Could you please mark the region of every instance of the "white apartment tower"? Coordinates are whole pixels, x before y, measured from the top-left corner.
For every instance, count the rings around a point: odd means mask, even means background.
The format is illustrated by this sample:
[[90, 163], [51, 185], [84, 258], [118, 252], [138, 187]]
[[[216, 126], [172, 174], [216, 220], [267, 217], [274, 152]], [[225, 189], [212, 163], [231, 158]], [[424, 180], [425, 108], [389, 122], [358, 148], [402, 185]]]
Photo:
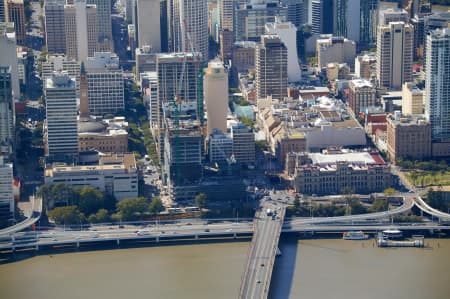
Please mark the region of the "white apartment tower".
[[119, 65], [119, 59], [116, 54], [109, 52], [96, 52], [94, 56], [87, 59], [85, 66], [86, 66], [88, 85], [88, 89], [89, 111], [91, 115], [101, 116], [107, 114], [114, 114], [121, 110], [124, 110], [124, 84], [123, 71]]
[[46, 102], [46, 120], [44, 133], [44, 137], [46, 141], [46, 156], [53, 161], [63, 161], [72, 159], [76, 157], [78, 153], [77, 111], [76, 87], [75, 78], [70, 77], [66, 72], [54, 72], [51, 78], [47, 79], [44, 84], [44, 90]]
[[[172, 36], [174, 44], [174, 48], [175, 52], [200, 52], [202, 55], [202, 60], [205, 61], [208, 59], [208, 21], [207, 0], [173, 0], [173, 14], [172, 16], [173, 20]], [[192, 43], [192, 50], [189, 40], [188, 35]]]
[[96, 5], [86, 4], [85, 0], [77, 0], [72, 4], [65, 5], [64, 10], [65, 24], [67, 57], [70, 59], [75, 59], [81, 62], [94, 55], [98, 48], [97, 13], [97, 9]]
[[448, 143], [448, 152], [450, 152], [450, 27], [443, 29], [437, 29], [428, 33], [426, 44], [426, 57], [427, 61], [425, 93], [425, 114], [427, 119], [431, 124], [431, 133], [433, 142]]
[[46, 0], [44, 4], [45, 26], [45, 36], [47, 49], [48, 53], [57, 54], [62, 54], [66, 53], [66, 37], [64, 15], [64, 8], [66, 1], [62, 0]]
[[376, 74], [379, 87], [394, 90], [401, 90], [403, 82], [410, 82], [412, 78], [413, 42], [414, 34], [412, 26], [403, 22], [391, 22], [385, 25], [379, 24], [377, 32], [377, 55]]
[[228, 73], [225, 69], [222, 62], [215, 60], [208, 63], [208, 68], [205, 69], [205, 73], [203, 81], [204, 96], [207, 112], [207, 121], [208, 135], [212, 133], [214, 129], [218, 129], [225, 133], [227, 129], [228, 96]]
[[0, 155], [5, 155], [7, 156], [13, 153], [14, 129], [15, 120], [14, 119], [14, 102], [12, 94], [11, 83], [11, 66], [0, 66]]

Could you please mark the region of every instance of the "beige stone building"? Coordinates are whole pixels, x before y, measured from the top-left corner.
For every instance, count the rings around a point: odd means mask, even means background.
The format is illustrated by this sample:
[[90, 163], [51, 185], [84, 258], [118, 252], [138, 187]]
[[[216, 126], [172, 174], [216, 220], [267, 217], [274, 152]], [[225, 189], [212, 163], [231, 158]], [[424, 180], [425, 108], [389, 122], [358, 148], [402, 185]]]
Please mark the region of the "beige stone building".
[[388, 155], [391, 161], [395, 162], [397, 159], [401, 158], [422, 159], [431, 156], [431, 128], [430, 123], [425, 120], [424, 118], [416, 116], [402, 116], [398, 113], [395, 115], [389, 115], [387, 118], [387, 145]]
[[420, 90], [415, 84], [411, 83], [404, 83], [402, 89], [402, 113], [407, 115], [416, 114], [423, 114], [423, 90]]
[[294, 186], [297, 192], [305, 194], [316, 194], [320, 195], [329, 194], [340, 194], [350, 187], [355, 193], [364, 193], [379, 192], [391, 186], [392, 182], [392, 178], [389, 164], [384, 162], [382, 158], [377, 153], [361, 152], [355, 152], [345, 153], [335, 152], [337, 153], [313, 154], [308, 154], [309, 161], [305, 161], [300, 154], [294, 173]]

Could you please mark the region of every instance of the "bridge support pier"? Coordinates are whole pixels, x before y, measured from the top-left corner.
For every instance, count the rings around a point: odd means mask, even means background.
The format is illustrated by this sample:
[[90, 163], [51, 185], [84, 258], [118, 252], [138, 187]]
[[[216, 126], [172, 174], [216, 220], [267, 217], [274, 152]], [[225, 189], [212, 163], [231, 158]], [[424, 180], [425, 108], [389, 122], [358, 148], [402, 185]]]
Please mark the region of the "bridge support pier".
[[237, 237], [237, 233], [234, 233], [233, 236], [234, 239], [238, 238]]
[[156, 237], [156, 242], [159, 243], [160, 239], [159, 241], [159, 236]]
[[197, 233], [195, 236], [196, 241], [197, 240], [198, 240], [199, 237]]
[[35, 249], [37, 252], [39, 250], [39, 246], [40, 245], [36, 244]]
[[117, 239], [116, 241], [118, 248], [120, 245], [120, 239]]
[[79, 249], [80, 245], [80, 243], [78, 242], [76, 242], [76, 248]]

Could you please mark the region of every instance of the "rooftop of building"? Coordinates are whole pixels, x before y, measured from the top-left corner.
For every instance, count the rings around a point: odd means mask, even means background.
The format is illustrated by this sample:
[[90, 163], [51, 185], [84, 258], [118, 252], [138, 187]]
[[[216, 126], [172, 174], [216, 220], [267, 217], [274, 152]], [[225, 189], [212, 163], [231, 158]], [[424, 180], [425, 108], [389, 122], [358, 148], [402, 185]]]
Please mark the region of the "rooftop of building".
[[53, 165], [45, 169], [45, 177], [52, 177], [56, 175], [69, 175], [73, 173], [88, 172], [92, 172], [106, 170], [122, 170], [130, 172], [137, 170], [135, 157], [133, 153], [99, 153], [99, 161], [97, 165], [67, 166], [69, 165]]
[[272, 122], [276, 127], [281, 123], [284, 127], [296, 130], [301, 132], [319, 129], [323, 126], [331, 126], [335, 128], [360, 128], [359, 124], [356, 120], [351, 118], [344, 104], [339, 100], [323, 96], [310, 99], [304, 99], [301, 97], [298, 99], [286, 98], [282, 100], [272, 100], [272, 105], [264, 105], [259, 108], [260, 117], [263, 116], [267, 125], [270, 127]]
[[127, 134], [126, 128], [128, 127], [128, 122], [126, 122], [125, 117], [115, 117], [112, 119], [105, 119], [101, 120], [90, 117], [88, 118], [79, 118], [78, 123], [78, 134], [87, 135], [95, 134], [100, 135], [107, 135], [111, 136], [116, 135], [122, 135]]
[[[449, 28], [445, 28], [432, 30], [429, 34], [434, 38], [449, 38], [450, 36], [450, 27]], [[449, 25], [450, 26], [450, 22]]]
[[171, 61], [178, 62], [183, 62], [184, 58], [185, 60], [185, 57], [187, 61], [195, 59], [193, 58], [200, 59], [202, 54], [199, 52], [178, 52], [174, 53], [158, 53], [157, 55], [157, 59], [158, 61], [162, 61], [166, 60], [169, 62], [173, 62]]
[[405, 85], [409, 92], [410, 92], [414, 95], [423, 95], [424, 91], [424, 90], [419, 89], [417, 85], [413, 83], [406, 83], [403, 85]]
[[258, 43], [253, 41], [237, 41], [239, 42], [235, 42], [233, 46], [236, 48], [256, 48], [256, 47]]
[[338, 162], [348, 162], [354, 164], [377, 164], [377, 162], [369, 152], [365, 151], [361, 152], [343, 149], [338, 151], [329, 151], [325, 150], [321, 153], [311, 153], [307, 155], [311, 160], [314, 165], [319, 165], [334, 164]]
[[46, 79], [45, 85], [46, 89], [59, 88], [74, 88], [76, 87], [76, 83], [74, 78], [70, 77], [67, 72], [55, 72], [57, 71], [53, 72], [51, 77]]
[[94, 56], [92, 57], [88, 57], [86, 61], [86, 68], [88, 72], [109, 71], [120, 71], [119, 58], [115, 53], [109, 52], [95, 52]]
[[366, 87], [373, 88], [373, 84], [368, 80], [362, 79], [355, 79], [350, 82], [357, 88], [361, 88]]
[[424, 115], [402, 115], [399, 110], [393, 114], [389, 114], [387, 117], [387, 120], [396, 126], [420, 126], [429, 125], [429, 123], [426, 119]]

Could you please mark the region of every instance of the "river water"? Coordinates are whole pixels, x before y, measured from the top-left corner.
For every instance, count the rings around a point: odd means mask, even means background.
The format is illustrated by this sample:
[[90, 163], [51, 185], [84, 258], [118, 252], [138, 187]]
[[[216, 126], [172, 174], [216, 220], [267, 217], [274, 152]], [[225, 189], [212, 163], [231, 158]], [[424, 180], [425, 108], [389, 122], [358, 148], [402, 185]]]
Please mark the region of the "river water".
[[[47, 299], [60, 298], [69, 299], [90, 298], [103, 299], [126, 298], [236, 298], [246, 258], [249, 243], [245, 242], [170, 246], [42, 255], [0, 265], [0, 299]], [[385, 249], [373, 247], [373, 240], [363, 241], [350, 241], [326, 239], [316, 240], [300, 240], [284, 239], [280, 245], [283, 255], [277, 259], [274, 270], [270, 298], [316, 298], [351, 299], [355, 298], [436, 299], [450, 299], [450, 239], [426, 239], [430, 248], [422, 249], [413, 248]]]

